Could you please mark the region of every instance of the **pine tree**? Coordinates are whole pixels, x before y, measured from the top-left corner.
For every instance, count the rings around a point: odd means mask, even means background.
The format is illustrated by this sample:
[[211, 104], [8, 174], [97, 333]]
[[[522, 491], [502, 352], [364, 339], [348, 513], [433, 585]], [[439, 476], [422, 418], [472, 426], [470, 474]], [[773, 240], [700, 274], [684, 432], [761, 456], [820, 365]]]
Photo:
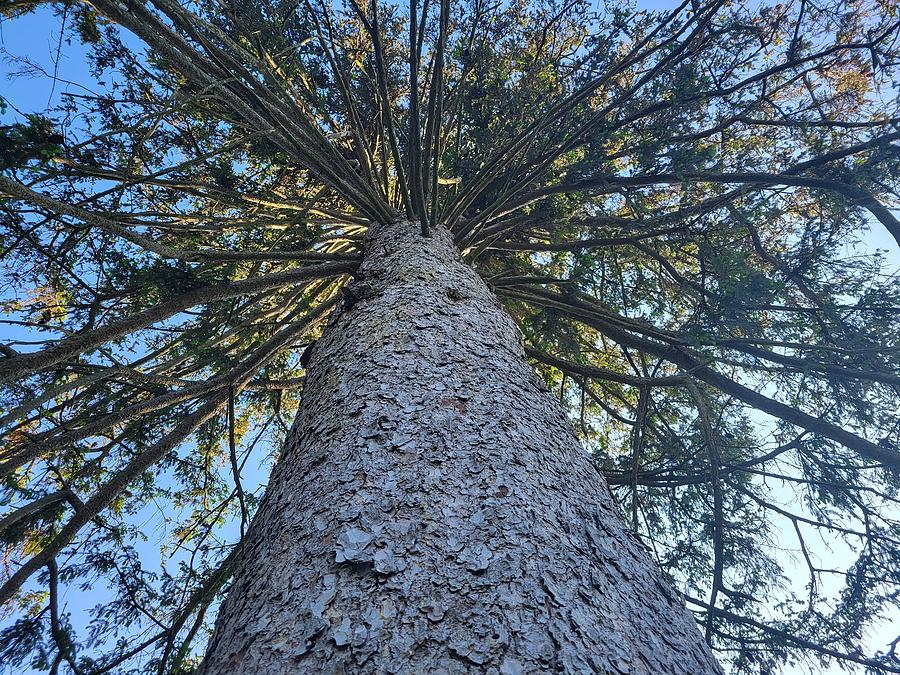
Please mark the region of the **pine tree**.
[[[8, 338], [0, 350], [0, 414], [5, 570], [0, 598], [13, 612], [0, 637], [0, 662], [52, 671], [105, 672], [722, 672], [771, 673], [792, 662], [900, 672], [896, 641], [871, 647], [865, 633], [898, 611], [900, 584], [900, 338], [898, 273], [870, 238], [900, 240], [897, 216], [899, 114], [893, 97], [900, 63], [900, 21], [891, 2], [801, 1], [749, 9], [722, 1], [686, 2], [666, 13], [556, 1], [362, 3], [101, 0], [44, 5], [26, 0], [2, 6], [11, 26], [29, 12], [57, 13], [66, 38], [88, 52], [94, 88], [68, 90], [54, 111], [17, 111], [0, 130], [0, 251]], [[112, 593], [77, 616], [67, 606], [107, 586]]]

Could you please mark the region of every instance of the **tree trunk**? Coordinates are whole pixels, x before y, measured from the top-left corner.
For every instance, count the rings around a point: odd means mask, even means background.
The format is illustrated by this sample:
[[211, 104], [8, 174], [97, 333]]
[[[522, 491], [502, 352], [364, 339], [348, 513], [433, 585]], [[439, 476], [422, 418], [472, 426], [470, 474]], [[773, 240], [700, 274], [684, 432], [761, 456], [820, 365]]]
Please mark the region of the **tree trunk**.
[[361, 273], [345, 303], [313, 350], [300, 412], [248, 536], [244, 558], [218, 620], [201, 673], [372, 672], [423, 673], [492, 672], [721, 673], [696, 626], [618, 510], [606, 484], [581, 447], [562, 409], [525, 360], [520, 333], [479, 276], [461, 261], [445, 229], [423, 239], [415, 222], [370, 227]]

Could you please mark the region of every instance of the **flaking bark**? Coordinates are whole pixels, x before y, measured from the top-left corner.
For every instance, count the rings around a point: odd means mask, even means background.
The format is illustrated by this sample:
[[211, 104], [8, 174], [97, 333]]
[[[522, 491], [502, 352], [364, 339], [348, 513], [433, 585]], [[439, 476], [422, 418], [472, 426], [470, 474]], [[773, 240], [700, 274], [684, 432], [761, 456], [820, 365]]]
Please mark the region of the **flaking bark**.
[[562, 409], [527, 363], [518, 329], [477, 274], [461, 262], [448, 233], [439, 227], [430, 238], [420, 237], [416, 222], [370, 227], [359, 281], [366, 290], [334, 317], [311, 356], [301, 409], [273, 475], [263, 504], [250, 529], [242, 563], [220, 615], [201, 672], [205, 675], [232, 673], [335, 672], [478, 672], [721, 673], [694, 623], [616, 507], [605, 482], [582, 449]]

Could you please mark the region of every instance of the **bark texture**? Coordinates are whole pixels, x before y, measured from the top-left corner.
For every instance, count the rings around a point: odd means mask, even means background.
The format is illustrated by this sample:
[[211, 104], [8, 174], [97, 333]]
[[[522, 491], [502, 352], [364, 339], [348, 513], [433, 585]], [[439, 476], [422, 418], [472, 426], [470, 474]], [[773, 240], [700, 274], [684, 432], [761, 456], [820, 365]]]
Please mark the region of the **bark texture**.
[[638, 539], [628, 530], [601, 475], [592, 467], [561, 407], [527, 363], [518, 329], [477, 274], [460, 260], [445, 230], [423, 239], [415, 223], [371, 227], [356, 288], [312, 352], [301, 410], [248, 537], [243, 563], [221, 612], [201, 672], [205, 675], [232, 673], [338, 672], [361, 673], [721, 673], [696, 626]]

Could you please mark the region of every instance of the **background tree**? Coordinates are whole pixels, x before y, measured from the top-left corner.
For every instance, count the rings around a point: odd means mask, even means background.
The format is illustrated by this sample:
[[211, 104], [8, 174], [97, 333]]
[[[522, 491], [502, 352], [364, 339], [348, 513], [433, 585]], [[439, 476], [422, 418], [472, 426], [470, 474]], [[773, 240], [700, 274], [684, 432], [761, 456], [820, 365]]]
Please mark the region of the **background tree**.
[[[262, 494], [240, 479], [276, 455], [300, 401], [308, 348], [330, 313], [348, 303], [367, 225], [407, 218], [420, 222], [423, 237], [448, 226], [464, 259], [488, 282], [523, 332], [529, 357], [560, 398], [634, 528], [692, 609], [709, 643], [736, 672], [772, 672], [794, 661], [899, 672], [898, 639], [867, 651], [864, 631], [897, 605], [900, 559], [897, 495], [900, 461], [898, 283], [883, 254], [864, 244], [873, 231], [886, 230], [900, 245], [900, 223], [895, 217], [900, 129], [895, 97], [900, 23], [892, 2], [800, 2], [748, 9], [723, 2], [691, 3], [660, 13], [577, 2], [355, 4], [101, 0], [53, 5], [66, 31], [89, 46], [96, 92], [66, 95], [60, 110], [26, 115], [0, 129], [3, 281], [10, 338], [1, 359], [5, 575], [2, 597], [17, 616], [0, 638], [2, 662], [78, 673], [191, 669], [241, 551], [240, 541]], [[84, 618], [70, 617], [60, 603], [61, 588], [83, 591], [106, 583], [116, 592]], [[786, 577], [784, 547], [798, 551], [805, 580], [799, 587]], [[161, 567], [140, 558], [151, 543], [172, 558]], [[10, 19], [39, 7], [26, 0], [3, 3]]]

